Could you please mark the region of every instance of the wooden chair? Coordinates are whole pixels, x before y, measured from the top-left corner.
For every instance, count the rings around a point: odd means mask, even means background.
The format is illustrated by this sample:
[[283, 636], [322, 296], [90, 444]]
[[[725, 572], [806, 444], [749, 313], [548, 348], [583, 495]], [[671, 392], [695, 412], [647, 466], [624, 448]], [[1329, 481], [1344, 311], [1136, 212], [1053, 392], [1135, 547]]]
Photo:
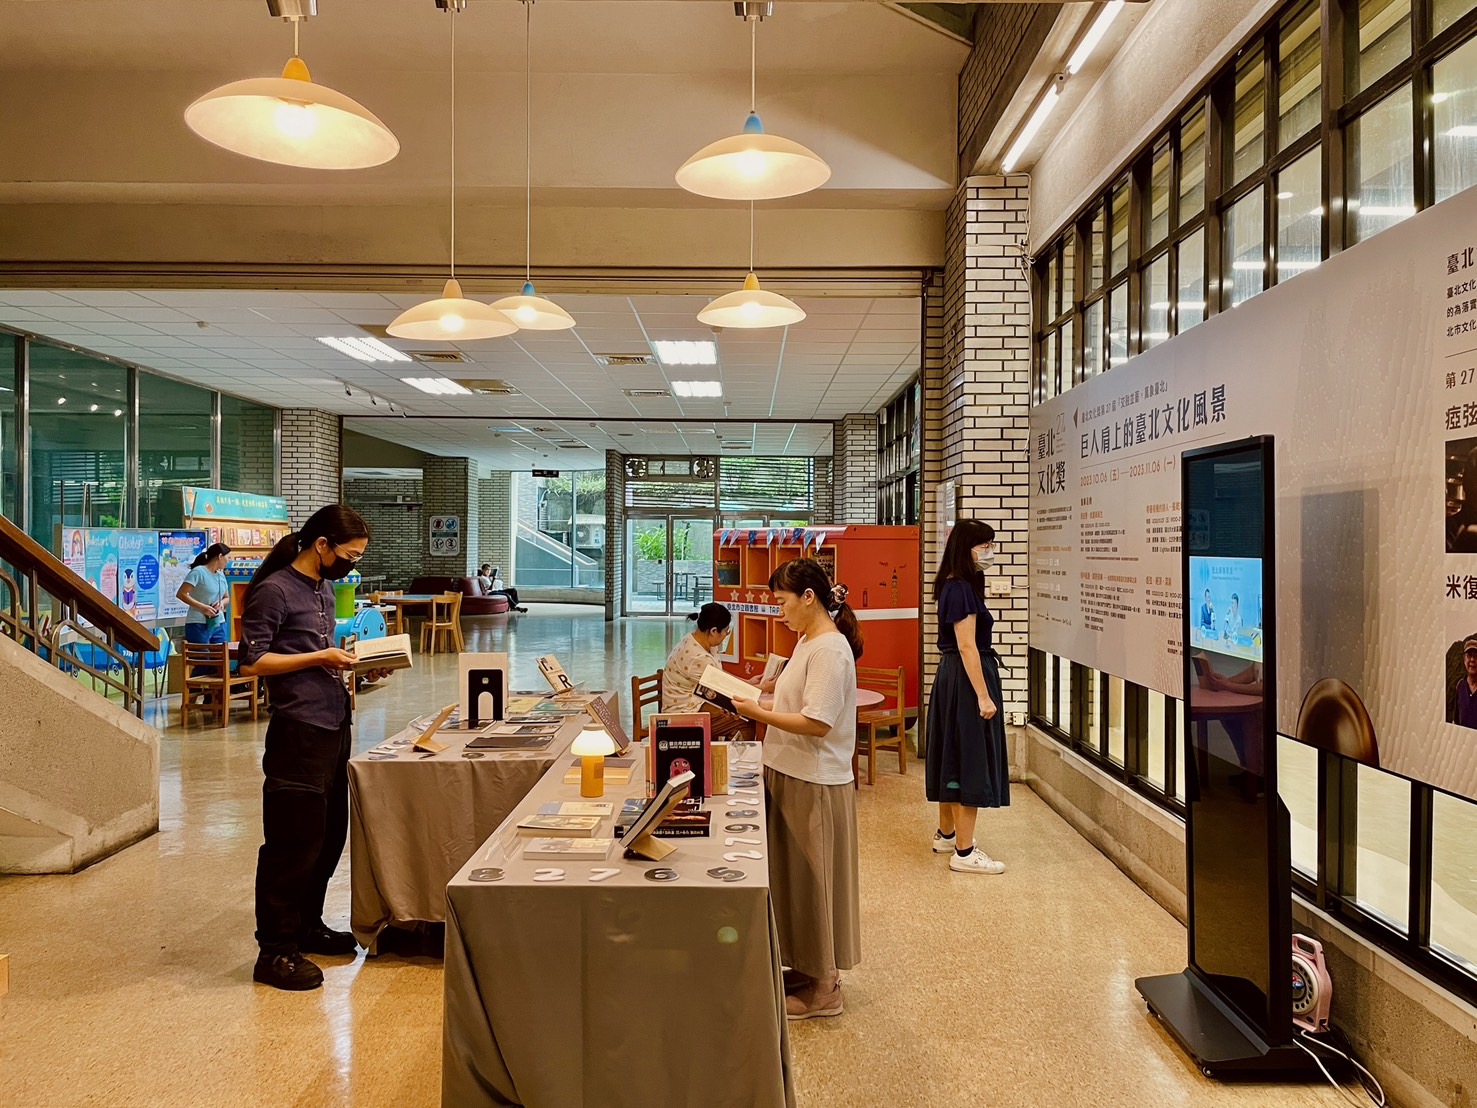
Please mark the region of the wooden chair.
[[[181, 698], [181, 725], [188, 725], [190, 709], [195, 708], [204, 715], [207, 711], [215, 712], [222, 727], [227, 721], [231, 701], [241, 699], [249, 701], [252, 719], [257, 721], [259, 709], [259, 678], [232, 675], [228, 644], [193, 644], [186, 642], [182, 648], [183, 691]], [[192, 704], [195, 695], [204, 695], [203, 704]]]
[[421, 629], [421, 653], [437, 653], [437, 643], [450, 644], [449, 652], [460, 652], [466, 648], [460, 622], [460, 611], [463, 597], [461, 593], [445, 593], [431, 603], [431, 614], [423, 623]]
[[[899, 759], [899, 772], [906, 775], [906, 758], [905, 673], [902, 667], [892, 670], [869, 667], [857, 667], [857, 687], [882, 692], [887, 699], [877, 708], [857, 712], [857, 751], [859, 755], [864, 742], [868, 761], [868, 784], [875, 784], [876, 755], [879, 749], [896, 749]], [[894, 728], [894, 734], [887, 738], [878, 738], [878, 728]]]
[[645, 677], [633, 676], [631, 682], [633, 725], [633, 738], [639, 741], [647, 734], [643, 719], [645, 707], [655, 707], [659, 713], [662, 709], [662, 687], [663, 669], [658, 669], [654, 674]]
[[388, 607], [390, 611], [386, 612], [388, 633], [395, 634], [404, 633], [404, 626], [403, 609], [400, 605], [384, 606], [382, 597], [403, 595], [403, 590], [393, 590], [383, 589], [375, 591], [370, 594], [370, 604], [376, 608]]

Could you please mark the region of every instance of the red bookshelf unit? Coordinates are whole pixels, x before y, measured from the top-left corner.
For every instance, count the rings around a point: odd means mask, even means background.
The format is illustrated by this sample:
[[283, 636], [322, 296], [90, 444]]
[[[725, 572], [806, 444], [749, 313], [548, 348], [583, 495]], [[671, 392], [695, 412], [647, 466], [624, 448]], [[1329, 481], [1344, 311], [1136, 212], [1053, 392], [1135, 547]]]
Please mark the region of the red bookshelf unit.
[[768, 588], [769, 576], [778, 565], [807, 555], [823, 562], [833, 580], [849, 586], [849, 603], [858, 616], [865, 642], [861, 665], [894, 669], [902, 666], [906, 675], [907, 706], [917, 708], [919, 699], [919, 649], [921, 584], [918, 527], [905, 526], [841, 526], [796, 528], [724, 529], [714, 533], [714, 599], [733, 611], [736, 641], [729, 653], [738, 660], [725, 662], [726, 669], [746, 679], [758, 679], [771, 652], [791, 656], [798, 638], [778, 617], [778, 609]]

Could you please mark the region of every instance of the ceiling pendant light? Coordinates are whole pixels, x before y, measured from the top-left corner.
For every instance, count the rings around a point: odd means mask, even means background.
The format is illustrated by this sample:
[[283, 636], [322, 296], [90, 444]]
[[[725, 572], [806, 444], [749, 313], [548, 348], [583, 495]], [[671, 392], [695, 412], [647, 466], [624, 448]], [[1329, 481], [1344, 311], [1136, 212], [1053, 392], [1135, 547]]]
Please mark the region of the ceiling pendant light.
[[769, 200], [801, 194], [819, 187], [831, 177], [831, 169], [824, 160], [803, 145], [765, 132], [756, 110], [756, 56], [757, 26], [772, 5], [764, 3], [743, 3], [739, 13], [751, 26], [751, 107], [741, 133], [710, 144], [692, 156], [676, 173], [677, 183], [687, 191], [707, 197], [731, 200]]
[[255, 78], [233, 82], [215, 88], [190, 104], [183, 117], [192, 131], [213, 144], [242, 155], [272, 163], [312, 169], [360, 169], [382, 164], [398, 155], [400, 142], [384, 123], [355, 100], [331, 88], [314, 83], [299, 53], [299, 27], [316, 5], [290, 5], [295, 13], [283, 16], [293, 24], [293, 52], [280, 77]]
[[531, 13], [533, 0], [523, 0], [525, 7], [526, 71], [525, 80], [525, 246], [526, 276], [520, 294], [503, 298], [493, 302], [492, 307], [503, 312], [523, 330], [560, 330], [576, 327], [576, 322], [570, 314], [551, 300], [538, 296], [531, 278], [531, 123], [532, 119], [531, 54]]
[[757, 329], [787, 326], [804, 320], [807, 313], [793, 301], [779, 294], [763, 290], [754, 271], [754, 211], [752, 201], [750, 207], [750, 258], [749, 271], [741, 290], [720, 296], [708, 304], [697, 316], [699, 322], [712, 327], [747, 329]]
[[398, 338], [425, 341], [463, 342], [501, 337], [514, 333], [519, 329], [505, 314], [483, 303], [466, 298], [455, 275], [456, 243], [456, 16], [462, 5], [455, 0], [446, 7], [451, 18], [450, 169], [450, 275], [439, 298], [423, 302], [400, 314], [386, 329], [388, 335]]

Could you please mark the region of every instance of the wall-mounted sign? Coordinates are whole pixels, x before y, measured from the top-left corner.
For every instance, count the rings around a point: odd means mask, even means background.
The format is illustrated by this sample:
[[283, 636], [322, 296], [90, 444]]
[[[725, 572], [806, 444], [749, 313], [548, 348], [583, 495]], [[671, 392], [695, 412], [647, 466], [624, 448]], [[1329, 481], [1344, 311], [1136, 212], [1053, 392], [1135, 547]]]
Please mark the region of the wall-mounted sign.
[[532, 476], [536, 478], [558, 478], [560, 475], [560, 471], [556, 470], [536, 469], [532, 471]]
[[460, 517], [451, 515], [436, 515], [431, 517], [429, 525], [430, 554], [434, 556], [458, 556], [461, 552], [461, 538]]

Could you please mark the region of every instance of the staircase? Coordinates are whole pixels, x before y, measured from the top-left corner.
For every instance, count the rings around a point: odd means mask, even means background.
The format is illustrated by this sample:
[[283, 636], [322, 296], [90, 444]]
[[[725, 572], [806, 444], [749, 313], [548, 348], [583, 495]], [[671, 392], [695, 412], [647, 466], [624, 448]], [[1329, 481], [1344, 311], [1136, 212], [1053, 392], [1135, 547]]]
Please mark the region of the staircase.
[[[159, 733], [142, 722], [143, 674], [135, 660], [144, 652], [159, 649], [153, 634], [103, 597], [5, 517], [0, 519], [0, 619], [0, 874], [72, 873], [157, 831], [159, 807]], [[86, 673], [120, 696], [123, 707], [69, 676], [71, 670]]]

